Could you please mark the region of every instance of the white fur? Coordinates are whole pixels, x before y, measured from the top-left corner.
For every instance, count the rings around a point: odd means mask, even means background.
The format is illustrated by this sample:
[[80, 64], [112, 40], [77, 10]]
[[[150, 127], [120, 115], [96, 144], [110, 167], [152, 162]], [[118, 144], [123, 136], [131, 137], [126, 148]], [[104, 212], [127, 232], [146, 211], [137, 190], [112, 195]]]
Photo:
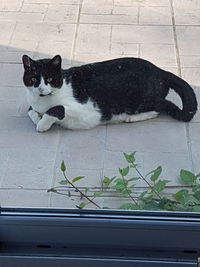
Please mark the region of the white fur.
[[[77, 102], [73, 95], [73, 90], [70, 84], [66, 84], [64, 80], [63, 85], [60, 89], [51, 88], [50, 84], [45, 85], [43, 78], [38, 88], [32, 87], [28, 87], [27, 94], [27, 98], [28, 102], [32, 108], [28, 113], [31, 119], [37, 126], [37, 131], [42, 132], [47, 130], [55, 123], [59, 124], [65, 128], [72, 129], [89, 129], [95, 127], [101, 123], [101, 113], [96, 105], [94, 105], [92, 101], [88, 99], [87, 103], [81, 104]], [[154, 111], [132, 115], [128, 115], [124, 113], [119, 115], [114, 115], [111, 120], [110, 123], [127, 122], [132, 122], [141, 121], [154, 118], [158, 116], [158, 113]], [[58, 118], [45, 114], [49, 109], [59, 105], [63, 105], [65, 109], [65, 116], [63, 120], [59, 120]], [[46, 95], [41, 98], [40, 94]]]
[[[81, 104], [76, 101], [73, 95], [71, 84], [66, 84], [64, 80], [63, 85], [60, 89], [53, 89], [49, 91], [49, 88], [45, 84], [41, 84], [38, 88], [33, 87], [29, 87], [27, 91], [27, 98], [28, 102], [33, 109], [37, 112], [42, 115], [49, 109], [55, 106], [59, 105], [63, 105], [65, 109], [65, 118], [62, 120], [56, 120], [56, 124], [57, 123], [66, 128], [73, 129], [87, 129], [92, 128], [100, 124], [101, 114], [97, 107], [94, 107], [93, 103], [89, 100], [87, 103]], [[42, 86], [42, 90], [43, 94], [47, 94], [46, 96], [40, 97], [41, 89], [38, 89]], [[51, 91], [53, 95], [48, 95]]]
[[111, 122], [115, 123], [122, 122], [135, 122], [142, 121], [155, 118], [159, 115], [159, 113], [155, 111], [148, 111], [150, 112], [146, 112], [133, 115], [129, 115], [125, 113], [123, 113], [119, 115], [114, 115], [111, 120]]

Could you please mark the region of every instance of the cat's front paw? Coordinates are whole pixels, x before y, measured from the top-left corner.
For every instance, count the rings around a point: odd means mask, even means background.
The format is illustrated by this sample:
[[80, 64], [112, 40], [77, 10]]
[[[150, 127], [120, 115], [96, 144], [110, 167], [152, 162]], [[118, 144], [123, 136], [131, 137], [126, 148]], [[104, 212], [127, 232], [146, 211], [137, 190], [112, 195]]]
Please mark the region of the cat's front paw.
[[50, 128], [49, 125], [42, 120], [41, 120], [37, 123], [36, 130], [39, 132], [44, 132], [48, 130]]
[[39, 113], [33, 110], [30, 110], [28, 113], [29, 116], [33, 122], [33, 123], [37, 125], [38, 123], [41, 119], [41, 117]]

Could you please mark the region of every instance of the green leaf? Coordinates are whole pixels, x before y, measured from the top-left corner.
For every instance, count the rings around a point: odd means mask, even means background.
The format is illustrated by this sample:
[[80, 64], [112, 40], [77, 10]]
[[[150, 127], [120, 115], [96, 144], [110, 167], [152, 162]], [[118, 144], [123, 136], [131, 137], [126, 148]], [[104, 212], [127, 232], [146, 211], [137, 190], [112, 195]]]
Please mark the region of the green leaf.
[[159, 193], [160, 192], [164, 190], [166, 186], [166, 184], [170, 182], [169, 180], [160, 180], [156, 183], [155, 184], [153, 187], [154, 190]]
[[155, 182], [159, 177], [162, 171], [162, 167], [160, 166], [156, 168], [153, 172], [153, 173], [150, 178], [151, 180], [151, 181]]
[[115, 185], [120, 185], [121, 184], [125, 186], [129, 185], [128, 184], [128, 180], [120, 178], [118, 178], [113, 182], [117, 184]]
[[104, 192], [94, 192], [93, 197], [100, 197], [103, 193]]
[[182, 201], [183, 204], [188, 205], [192, 205], [196, 204], [199, 205], [200, 203], [200, 201], [193, 196], [191, 195], [187, 195]]
[[107, 185], [107, 186], [111, 184], [111, 182], [117, 177], [115, 176], [111, 178], [109, 178], [105, 176], [104, 175], [103, 184]]
[[124, 153], [123, 153], [125, 158], [128, 163], [134, 163], [135, 161], [135, 153], [137, 152], [134, 152], [130, 154]]
[[197, 177], [198, 176], [195, 176], [192, 172], [185, 170], [181, 170], [180, 173], [180, 177], [183, 182], [187, 184], [192, 184], [196, 181]]
[[200, 212], [200, 205], [197, 205], [193, 207], [193, 211], [196, 212]]
[[200, 191], [200, 185], [196, 185], [192, 187], [192, 192]]
[[68, 184], [68, 181], [66, 180], [61, 180], [59, 183], [59, 184], [64, 185]]
[[198, 200], [200, 201], [200, 191], [196, 191], [194, 194], [194, 197]]
[[66, 171], [66, 167], [64, 161], [65, 160], [62, 160], [61, 165], [61, 171], [64, 172]]
[[157, 202], [154, 200], [150, 200], [150, 201], [146, 203], [143, 207], [144, 211], [145, 209], [148, 210], [160, 210], [160, 209]]
[[81, 202], [79, 206], [78, 207], [78, 208], [83, 209], [86, 205], [86, 203], [82, 202]]
[[134, 178], [130, 178], [126, 181], [130, 182], [131, 181], [135, 181], [141, 179], [140, 177], [132, 177]]
[[131, 203], [125, 203], [127, 204], [123, 204], [118, 208], [122, 209], [127, 210], [136, 210], [140, 209], [139, 205], [138, 205]]
[[129, 166], [125, 168], [120, 169], [122, 168], [119, 168], [119, 172], [122, 176], [126, 176], [129, 172], [130, 169]]
[[110, 178], [109, 178], [105, 176], [104, 175], [103, 184], [108, 185], [110, 184]]
[[138, 198], [139, 200], [143, 200], [145, 195], [149, 192], [147, 191], [145, 191], [141, 193]]
[[132, 192], [132, 191], [128, 189], [123, 189], [125, 190], [121, 192], [122, 196], [125, 197], [129, 197]]
[[79, 176], [72, 179], [72, 181], [73, 183], [86, 177], [84, 176]]
[[172, 195], [173, 199], [174, 198], [178, 201], [180, 201], [186, 197], [189, 193], [190, 192], [186, 189], [183, 189]]

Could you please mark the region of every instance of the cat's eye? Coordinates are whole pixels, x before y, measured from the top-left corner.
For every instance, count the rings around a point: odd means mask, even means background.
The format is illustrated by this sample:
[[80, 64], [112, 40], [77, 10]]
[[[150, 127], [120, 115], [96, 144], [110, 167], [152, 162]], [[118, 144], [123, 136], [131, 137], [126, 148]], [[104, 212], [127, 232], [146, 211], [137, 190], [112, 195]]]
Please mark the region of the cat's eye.
[[51, 82], [52, 80], [52, 78], [48, 78], [47, 81], [47, 82]]
[[37, 80], [37, 79], [33, 77], [30, 79], [34, 82], [38, 81]]

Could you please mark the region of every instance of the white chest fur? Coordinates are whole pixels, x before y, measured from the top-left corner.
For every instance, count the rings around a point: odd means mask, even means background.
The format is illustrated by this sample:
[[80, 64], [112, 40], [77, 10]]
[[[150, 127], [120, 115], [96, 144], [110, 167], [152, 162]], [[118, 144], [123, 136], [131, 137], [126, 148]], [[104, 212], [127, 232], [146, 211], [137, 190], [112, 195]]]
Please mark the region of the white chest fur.
[[38, 93], [34, 93], [34, 90], [30, 89], [27, 90], [27, 98], [28, 102], [33, 109], [34, 110], [43, 115], [47, 110], [51, 108], [59, 105], [63, 105], [65, 109], [65, 115], [64, 119], [57, 122], [61, 125], [66, 128], [73, 129], [87, 129], [92, 128], [100, 124], [101, 114], [97, 107], [93, 105], [92, 101], [88, 100], [87, 103], [82, 104], [76, 101], [76, 100], [73, 96], [73, 90], [71, 84], [67, 84], [64, 82], [62, 87], [56, 91], [53, 95], [40, 97]]

